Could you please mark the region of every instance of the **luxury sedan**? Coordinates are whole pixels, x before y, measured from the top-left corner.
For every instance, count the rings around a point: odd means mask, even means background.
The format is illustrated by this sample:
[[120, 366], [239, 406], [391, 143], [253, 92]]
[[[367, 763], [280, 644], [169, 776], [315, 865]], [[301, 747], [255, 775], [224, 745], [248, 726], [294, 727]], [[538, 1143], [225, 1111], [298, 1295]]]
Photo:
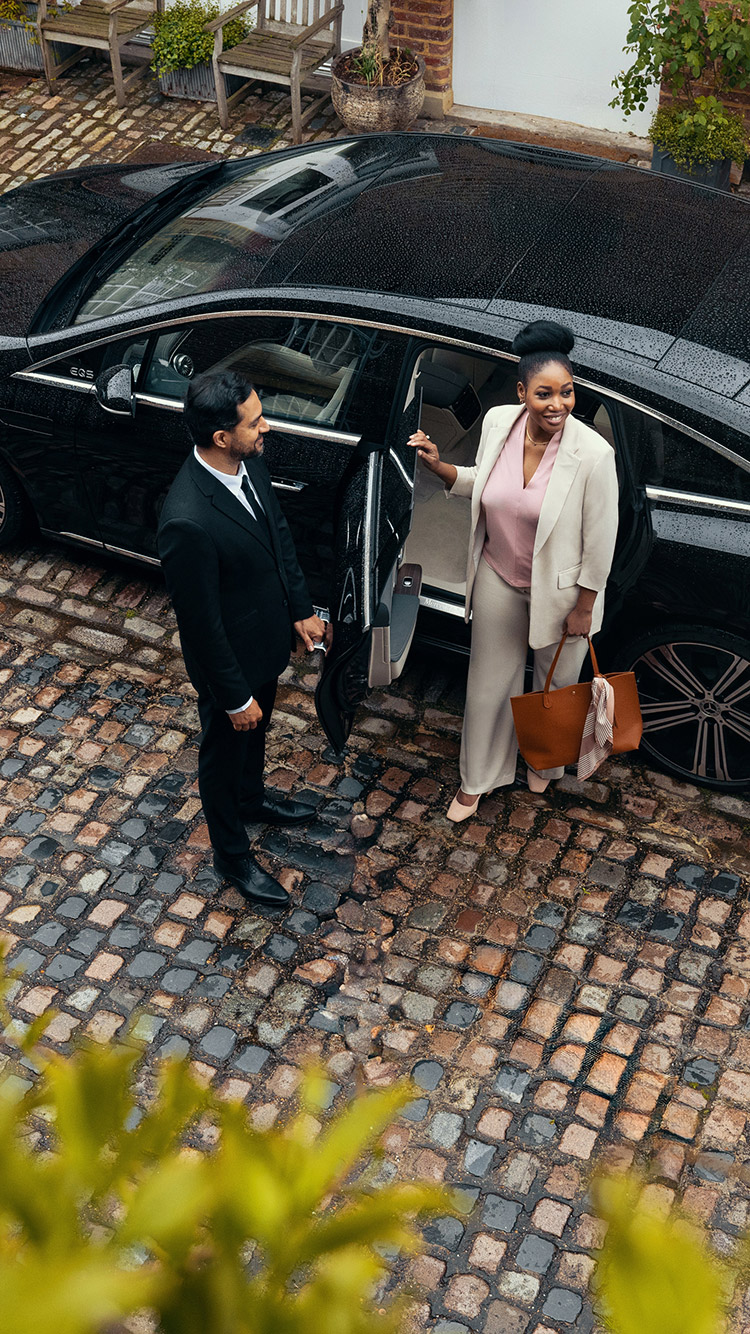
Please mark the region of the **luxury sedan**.
[[337, 632], [317, 690], [318, 715], [334, 747], [342, 749], [364, 693], [399, 676], [414, 638], [467, 652], [463, 610], [468, 501], [449, 499], [405, 443], [419, 423], [452, 463], [472, 463], [486, 409], [516, 399], [512, 337], [529, 319], [552, 316], [576, 333], [577, 411], [615, 450], [620, 483], [620, 528], [598, 656], [607, 668], [634, 668], [642, 697], [645, 755], [674, 775], [728, 791], [750, 783], [750, 207], [738, 198], [608, 161], [499, 141], [410, 134], [362, 137], [241, 160], [153, 167], [86, 167], [16, 189], [0, 199], [0, 544], [12, 543], [29, 520], [47, 536], [155, 565], [158, 508], [189, 447], [180, 417], [187, 383], [202, 370], [236, 367], [258, 387], [271, 428], [265, 452], [317, 604], [329, 607]]

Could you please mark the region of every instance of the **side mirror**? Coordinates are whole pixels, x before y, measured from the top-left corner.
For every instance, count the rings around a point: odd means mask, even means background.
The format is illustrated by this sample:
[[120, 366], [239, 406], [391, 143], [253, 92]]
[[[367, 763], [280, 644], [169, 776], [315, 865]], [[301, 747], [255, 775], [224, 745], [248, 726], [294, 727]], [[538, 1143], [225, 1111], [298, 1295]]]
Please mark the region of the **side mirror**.
[[124, 365], [114, 365], [101, 372], [94, 382], [95, 393], [97, 401], [103, 410], [115, 414], [133, 416], [135, 411], [134, 392], [134, 381], [132, 368]]

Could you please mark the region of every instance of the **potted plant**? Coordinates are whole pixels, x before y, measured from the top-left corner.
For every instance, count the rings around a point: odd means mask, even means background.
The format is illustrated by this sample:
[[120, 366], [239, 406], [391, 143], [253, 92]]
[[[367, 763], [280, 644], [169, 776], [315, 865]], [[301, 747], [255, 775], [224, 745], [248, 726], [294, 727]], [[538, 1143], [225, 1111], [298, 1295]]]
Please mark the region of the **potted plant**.
[[617, 93], [610, 105], [621, 107], [625, 115], [644, 109], [650, 87], [661, 85], [664, 100], [652, 119], [649, 135], [654, 146], [652, 168], [665, 174], [684, 176], [719, 188], [728, 189], [732, 161], [741, 166], [748, 152], [748, 139], [741, 115], [726, 109], [720, 98], [750, 86], [750, 0], [719, 0], [704, 11], [701, 0], [635, 0], [629, 7], [630, 26], [625, 51], [635, 57], [631, 66], [612, 81]]
[[391, 0], [368, 0], [362, 45], [339, 55], [332, 63], [332, 101], [337, 114], [346, 127], [354, 132], [403, 130], [409, 126], [421, 110], [425, 92], [425, 63], [409, 49], [390, 45], [390, 35], [393, 19]]
[[[32, 0], [0, 0], [0, 68], [22, 71], [36, 72], [43, 69], [42, 55], [36, 28], [37, 6]], [[53, 54], [56, 61], [61, 62], [78, 49], [70, 44], [53, 43]], [[66, 0], [56, 7], [61, 11], [69, 11], [74, 6]], [[50, 8], [47, 13], [55, 13], [54, 9]]]
[[[214, 0], [179, 0], [154, 18], [153, 60], [150, 67], [158, 74], [160, 90], [168, 96], [206, 101], [217, 101], [211, 60], [213, 49], [213, 34], [205, 32], [205, 25], [220, 14], [220, 5]], [[224, 28], [224, 41], [227, 48], [237, 44], [247, 35], [250, 25], [243, 16], [229, 21]], [[228, 79], [230, 93], [242, 81]]]

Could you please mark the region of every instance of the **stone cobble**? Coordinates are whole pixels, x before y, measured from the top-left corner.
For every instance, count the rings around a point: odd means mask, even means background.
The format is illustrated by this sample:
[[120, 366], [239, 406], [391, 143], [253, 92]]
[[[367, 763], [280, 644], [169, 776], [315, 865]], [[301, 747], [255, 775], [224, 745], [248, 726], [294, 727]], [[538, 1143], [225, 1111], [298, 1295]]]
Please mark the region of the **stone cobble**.
[[[0, 70], [0, 192], [37, 177], [70, 168], [136, 159], [143, 162], [206, 157], [242, 157], [291, 146], [291, 110], [288, 92], [256, 83], [231, 116], [226, 132], [219, 125], [215, 103], [186, 100], [163, 96], [156, 79], [149, 74], [130, 88], [126, 108], [116, 107], [111, 76], [105, 62], [93, 54], [56, 81], [51, 97], [41, 77], [24, 76]], [[304, 128], [302, 141], [308, 143], [345, 135], [330, 103]], [[463, 134], [475, 132], [474, 127], [421, 121], [415, 127]]]
[[[358, 720], [343, 764], [330, 752], [314, 718], [310, 661], [295, 662], [284, 676], [270, 742], [269, 782], [313, 801], [317, 818], [305, 831], [255, 830], [257, 857], [287, 886], [293, 902], [284, 914], [252, 909], [215, 878], [196, 785], [198, 718], [176, 643], [174, 620], [160, 581], [49, 546], [6, 551], [0, 560], [3, 637], [0, 643], [0, 926], [15, 969], [11, 1006], [16, 1025], [53, 1010], [46, 1041], [63, 1051], [82, 1036], [108, 1043], [133, 1023], [149, 1058], [187, 1055], [201, 1078], [247, 1103], [254, 1125], [269, 1126], [295, 1108], [301, 1069], [312, 1059], [326, 1067], [328, 1107], [339, 1107], [361, 1082], [376, 1088], [411, 1075], [416, 1096], [384, 1138], [378, 1178], [421, 1177], [461, 1187], [461, 1208], [425, 1227], [425, 1255], [394, 1266], [391, 1282], [413, 1286], [415, 1326], [453, 1334], [539, 1334], [595, 1326], [587, 1287], [603, 1228], [589, 1212], [587, 1185], [593, 1165], [649, 1162], [654, 1199], [665, 1211], [677, 1201], [707, 1224], [718, 1252], [731, 1252], [750, 1209], [745, 1173], [750, 1092], [750, 917], [747, 901], [749, 803], [680, 784], [630, 758], [608, 762], [589, 786], [568, 777], [541, 797], [520, 786], [484, 801], [476, 819], [456, 828], [443, 815], [456, 781], [463, 668], [415, 656], [399, 684], [371, 697]], [[100, 640], [80, 641], [83, 610], [100, 612]], [[3, 1074], [23, 1088], [29, 1074], [1, 1048]]]

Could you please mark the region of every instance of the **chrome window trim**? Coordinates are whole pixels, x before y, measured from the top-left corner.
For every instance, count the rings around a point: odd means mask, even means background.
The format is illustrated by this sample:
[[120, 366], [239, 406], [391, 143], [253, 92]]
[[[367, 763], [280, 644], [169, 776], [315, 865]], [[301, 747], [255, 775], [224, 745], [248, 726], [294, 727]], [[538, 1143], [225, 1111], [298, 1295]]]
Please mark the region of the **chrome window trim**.
[[644, 490], [649, 500], [666, 502], [672, 504], [734, 514], [744, 514], [750, 518], [750, 502], [739, 501], [707, 496], [703, 494], [679, 491], [647, 485]]
[[[381, 321], [358, 318], [344, 318], [329, 312], [303, 311], [279, 308], [273, 309], [258, 308], [245, 310], [198, 312], [183, 317], [173, 316], [134, 327], [120, 335], [121, 340], [179, 324], [196, 323], [210, 319], [231, 318], [300, 318], [347, 324], [359, 327], [391, 332], [448, 346], [452, 346], [517, 363], [519, 359], [514, 354], [491, 348], [473, 341]], [[575, 382], [606, 399], [628, 406], [685, 434], [718, 453], [746, 471], [750, 471], [750, 461], [695, 429], [632, 398], [576, 375]], [[109, 333], [77, 346], [76, 353], [113, 341], [113, 334]], [[37, 370], [14, 372], [11, 378], [30, 379], [37, 375]], [[58, 353], [37, 363], [40, 368], [59, 360], [62, 354]], [[48, 382], [69, 385], [74, 382], [52, 376]], [[87, 387], [89, 392], [93, 389], [93, 384]], [[85, 387], [75, 383], [76, 388]]]
[[[312, 439], [329, 441], [333, 443], [346, 445], [355, 448], [361, 441], [362, 436], [349, 432], [339, 432], [332, 428], [325, 428], [305, 422], [297, 422], [268, 416], [266, 420], [273, 431], [280, 434], [302, 435]], [[135, 392], [135, 402], [161, 408], [174, 412], [183, 413], [183, 402], [163, 396]]]
[[377, 498], [377, 489], [375, 485], [377, 462], [377, 455], [374, 451], [368, 456], [367, 473], [367, 486], [365, 506], [363, 536], [364, 558], [363, 564], [364, 578], [362, 594], [363, 620], [363, 631], [369, 630], [372, 623], [372, 608], [370, 578], [372, 569], [371, 562], [373, 535], [375, 531]]
[[[28, 371], [19, 371], [12, 373], [11, 378], [49, 385], [58, 388], [67, 388], [77, 392], [81, 392], [89, 394], [94, 393], [95, 389], [93, 381], [84, 381], [61, 375], [55, 375], [34, 370]], [[43, 365], [50, 363], [44, 362], [38, 364]], [[58, 356], [53, 361], [59, 360]]]
[[176, 412], [181, 414], [183, 411], [183, 405], [182, 401], [164, 396], [145, 393], [146, 392], [135, 392], [134, 397], [136, 403], [162, 408], [166, 410]]
[[327, 428], [302, 421], [297, 423], [289, 419], [281, 419], [266, 415], [266, 420], [273, 431], [281, 434], [304, 435], [314, 439], [324, 440], [339, 444], [344, 444], [356, 449], [363, 436], [350, 432], [338, 431], [334, 428]]

